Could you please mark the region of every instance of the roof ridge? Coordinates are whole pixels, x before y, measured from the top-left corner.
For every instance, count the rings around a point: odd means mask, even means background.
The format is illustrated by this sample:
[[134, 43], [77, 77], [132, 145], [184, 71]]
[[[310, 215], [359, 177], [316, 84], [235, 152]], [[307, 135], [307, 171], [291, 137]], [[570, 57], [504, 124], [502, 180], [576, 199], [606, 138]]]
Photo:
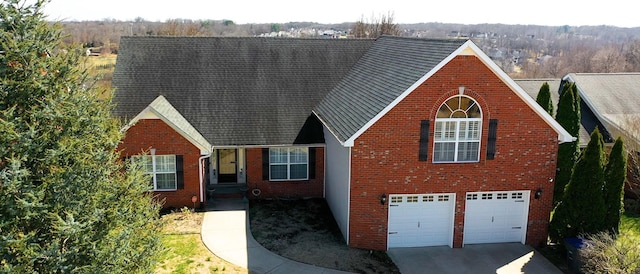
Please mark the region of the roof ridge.
[[330, 39], [325, 38], [321, 37], [271, 37], [249, 36], [164, 36], [160, 35], [148, 36], [129, 36], [122, 36], [121, 39], [173, 39], [171, 40], [180, 39], [184, 39], [203, 40], [207, 39], [226, 40], [277, 40], [288, 41], [292, 40], [311, 41], [318, 41], [316, 40], [325, 41], [365, 41], [377, 40], [373, 38], [352, 38]]
[[397, 36], [384, 34], [380, 36], [375, 40], [382, 38], [404, 39], [407, 40], [428, 41], [443, 41], [454, 42], [467, 41], [471, 39], [467, 38], [431, 38], [415, 37]]

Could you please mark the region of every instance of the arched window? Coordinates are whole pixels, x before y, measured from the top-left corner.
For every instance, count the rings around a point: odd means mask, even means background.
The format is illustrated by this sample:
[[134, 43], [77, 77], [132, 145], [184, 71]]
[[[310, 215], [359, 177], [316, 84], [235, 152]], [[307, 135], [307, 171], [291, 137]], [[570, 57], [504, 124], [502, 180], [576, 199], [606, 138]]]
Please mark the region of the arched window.
[[457, 95], [450, 98], [439, 107], [435, 121], [434, 148], [433, 162], [479, 162], [480, 148], [482, 114], [480, 108], [475, 100], [464, 95]]

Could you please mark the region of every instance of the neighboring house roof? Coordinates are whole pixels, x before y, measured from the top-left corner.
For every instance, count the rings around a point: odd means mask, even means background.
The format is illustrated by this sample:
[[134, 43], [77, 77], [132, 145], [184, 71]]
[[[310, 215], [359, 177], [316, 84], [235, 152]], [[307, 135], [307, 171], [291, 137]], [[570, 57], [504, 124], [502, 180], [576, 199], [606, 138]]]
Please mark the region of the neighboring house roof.
[[[559, 95], [561, 83], [561, 79], [514, 79], [515, 82], [530, 96], [535, 100], [541, 87], [545, 82], [549, 84], [550, 88], [551, 97], [554, 107], [553, 116], [555, 117], [559, 100]], [[591, 111], [586, 110], [582, 106], [581, 117], [581, 124], [579, 134], [579, 145], [584, 148], [588, 143], [590, 139], [590, 132], [592, 132], [595, 126], [587, 126], [592, 130], [588, 131], [585, 127], [585, 125], [593, 125], [597, 124], [597, 119]]]
[[640, 73], [571, 73], [562, 78], [564, 80], [576, 83], [582, 99], [593, 111], [597, 117], [607, 129], [615, 138], [621, 133], [640, 141], [640, 110], [637, 103], [640, 102]]
[[[370, 39], [292, 39], [236, 37], [122, 37], [113, 83], [116, 89], [114, 100], [116, 104], [115, 115], [129, 119], [135, 117], [161, 94], [210, 144], [215, 146], [238, 145], [288, 145], [298, 143], [323, 143], [321, 127], [310, 111], [344, 76], [375, 41]], [[321, 134], [312, 134], [319, 129]]]
[[524, 101], [558, 132], [558, 138], [560, 142], [567, 142], [572, 140], [571, 136], [547, 113], [529, 96], [485, 54], [471, 41], [457, 39], [451, 40], [403, 38], [387, 36], [381, 36], [371, 48], [345, 77], [313, 111], [340, 142], [345, 146], [352, 146], [355, 139], [421, 84], [457, 55], [476, 55]]

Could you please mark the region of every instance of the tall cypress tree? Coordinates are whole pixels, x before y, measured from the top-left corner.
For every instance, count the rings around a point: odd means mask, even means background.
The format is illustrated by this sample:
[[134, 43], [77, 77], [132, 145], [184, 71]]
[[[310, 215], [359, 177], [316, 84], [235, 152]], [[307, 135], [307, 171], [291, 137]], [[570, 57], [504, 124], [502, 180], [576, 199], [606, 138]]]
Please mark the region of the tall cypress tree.
[[617, 234], [619, 231], [619, 225], [620, 219], [623, 209], [623, 201], [624, 185], [626, 180], [627, 160], [627, 155], [624, 146], [623, 140], [619, 137], [616, 141], [610, 153], [609, 160], [605, 169], [605, 175], [604, 196], [606, 209], [605, 226], [613, 233]]
[[536, 101], [545, 111], [551, 115], [553, 115], [554, 109], [553, 103], [551, 97], [550, 88], [548, 82], [545, 82], [540, 88], [539, 92], [537, 96]]
[[47, 1], [4, 0], [0, 5], [0, 268], [2, 272], [15, 273], [138, 273], [151, 272], [160, 250], [158, 204], [150, 197], [148, 181], [139, 168], [124, 169], [116, 147], [123, 137], [117, 120], [111, 116], [112, 102], [98, 98], [101, 91], [92, 89], [85, 72], [79, 70], [80, 49], [68, 48], [61, 44], [61, 29], [45, 21], [42, 10]]
[[604, 181], [604, 158], [602, 157], [604, 149], [603, 145], [602, 136], [597, 128], [591, 135], [590, 143], [581, 154], [579, 159], [576, 163], [570, 181], [567, 185], [562, 199], [555, 209], [550, 225], [550, 235], [553, 241], [558, 242], [567, 237], [573, 237], [583, 234], [591, 234], [605, 230], [605, 218], [606, 212], [604, 199], [602, 192]]
[[576, 141], [562, 144], [559, 145], [557, 166], [554, 190], [554, 204], [558, 204], [562, 197], [566, 186], [569, 181], [579, 154], [579, 133], [581, 121], [580, 116], [580, 104], [575, 101], [580, 100], [575, 96], [578, 96], [577, 89], [573, 83], [566, 82], [563, 86], [558, 105], [556, 116], [556, 121], [568, 131], [572, 136], [576, 137]]

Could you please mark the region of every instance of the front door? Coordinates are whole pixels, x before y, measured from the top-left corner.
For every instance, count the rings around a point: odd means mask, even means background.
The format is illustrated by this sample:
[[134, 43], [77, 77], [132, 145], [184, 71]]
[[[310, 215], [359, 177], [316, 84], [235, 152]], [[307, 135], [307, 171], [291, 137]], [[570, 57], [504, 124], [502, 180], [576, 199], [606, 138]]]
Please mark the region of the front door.
[[219, 173], [218, 180], [219, 183], [237, 183], [237, 149], [218, 149], [218, 169]]

